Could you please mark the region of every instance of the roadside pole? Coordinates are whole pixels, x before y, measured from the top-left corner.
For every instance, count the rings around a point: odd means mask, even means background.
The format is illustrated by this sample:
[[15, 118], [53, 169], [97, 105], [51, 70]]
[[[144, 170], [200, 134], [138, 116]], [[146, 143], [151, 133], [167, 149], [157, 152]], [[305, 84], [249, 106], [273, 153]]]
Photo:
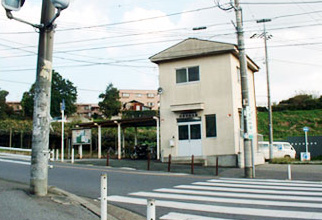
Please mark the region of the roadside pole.
[[242, 98], [242, 103], [243, 109], [246, 114], [242, 117], [244, 117], [244, 146], [245, 168], [245, 178], [253, 178], [254, 171], [253, 170], [251, 155], [252, 150], [252, 146], [250, 136], [251, 135], [248, 130], [249, 126], [248, 125], [251, 120], [252, 120], [249, 116], [249, 91], [248, 86], [247, 63], [247, 59], [245, 50], [244, 35], [242, 19], [242, 10], [239, 3], [239, 0], [235, 0], [235, 4], [234, 7], [236, 15], [237, 31], [238, 46], [239, 54], [240, 68], [241, 76]]
[[64, 119], [65, 115], [64, 117], [65, 104], [65, 100], [63, 98], [61, 105], [62, 121], [62, 127], [61, 131], [62, 129], [61, 140], [61, 162], [65, 161], [64, 160]]
[[[54, 33], [53, 29], [44, 27], [39, 29], [39, 38], [38, 55], [37, 70], [35, 91], [33, 121], [32, 144], [31, 167], [30, 188], [32, 193], [39, 196], [44, 196], [47, 194], [48, 182], [48, 159], [47, 155], [49, 151], [49, 139], [50, 117], [51, 84], [52, 76], [52, 64], [53, 42]], [[42, 0], [41, 24], [48, 24], [55, 15], [55, 9], [53, 4], [51, 4], [50, 0]]]

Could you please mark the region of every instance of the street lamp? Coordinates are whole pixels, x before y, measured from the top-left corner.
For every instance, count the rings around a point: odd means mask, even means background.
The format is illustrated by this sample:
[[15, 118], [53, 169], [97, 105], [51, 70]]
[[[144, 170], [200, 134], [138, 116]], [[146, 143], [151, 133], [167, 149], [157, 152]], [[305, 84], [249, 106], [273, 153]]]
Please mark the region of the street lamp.
[[[37, 71], [35, 87], [34, 102], [33, 124], [32, 141], [32, 149], [30, 173], [30, 189], [32, 193], [38, 196], [43, 196], [47, 195], [48, 187], [48, 165], [49, 143], [50, 115], [51, 83], [52, 79], [52, 65], [53, 43], [54, 30], [55, 26], [53, 24], [56, 18], [60, 15], [60, 11], [68, 7], [69, 0], [42, 0], [41, 24], [33, 24], [24, 20], [17, 18], [12, 15], [11, 11], [17, 11], [24, 5], [24, 0], [2, 0], [2, 4], [6, 11], [7, 17], [32, 26], [39, 29], [38, 59], [37, 64]], [[55, 7], [57, 11], [55, 14]]]

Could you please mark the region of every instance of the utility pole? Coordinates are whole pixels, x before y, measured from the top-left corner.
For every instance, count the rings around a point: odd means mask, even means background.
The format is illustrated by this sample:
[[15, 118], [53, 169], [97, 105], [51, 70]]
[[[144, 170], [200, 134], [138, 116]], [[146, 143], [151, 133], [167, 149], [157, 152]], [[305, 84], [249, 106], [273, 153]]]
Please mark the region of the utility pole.
[[241, 77], [242, 99], [243, 112], [244, 122], [244, 146], [245, 168], [245, 178], [253, 178], [255, 173], [252, 164], [252, 145], [250, 137], [250, 133], [248, 124], [250, 119], [251, 120], [253, 119], [249, 118], [249, 93], [248, 84], [247, 63], [247, 59], [245, 50], [244, 35], [243, 27], [242, 12], [242, 8], [240, 7], [239, 0], [235, 0], [235, 4], [234, 7], [236, 15], [237, 31], [238, 47], [239, 53], [240, 67]]
[[252, 142], [253, 135], [252, 126], [251, 110], [249, 106], [249, 96], [248, 77], [247, 58], [245, 50], [244, 36], [242, 14], [242, 9], [240, 6], [239, 0], [234, 0], [230, 0], [230, 6], [227, 8], [222, 7], [218, 2], [217, 5], [220, 9], [227, 11], [233, 9], [235, 10], [237, 27], [235, 27], [237, 32], [238, 47], [238, 51], [240, 66], [242, 101], [242, 105], [243, 109], [242, 116], [243, 129], [244, 151], [245, 173], [246, 178], [255, 178], [254, 154], [254, 150]]
[[48, 0], [42, 0], [41, 24], [45, 26], [39, 29], [39, 38], [38, 55], [37, 68], [36, 83], [34, 103], [33, 124], [32, 146], [31, 167], [31, 174], [30, 185], [31, 193], [40, 196], [44, 196], [47, 194], [48, 182], [48, 166], [49, 144], [50, 113], [51, 88], [52, 72], [52, 65], [53, 43], [54, 32], [52, 26], [48, 28], [46, 24], [50, 24], [52, 19], [55, 15], [55, 6]]
[[273, 128], [272, 109], [271, 103], [270, 84], [269, 66], [267, 44], [267, 39], [271, 37], [267, 35], [265, 23], [271, 21], [271, 19], [260, 19], [262, 20], [257, 20], [257, 23], [263, 23], [263, 28], [264, 33], [263, 33], [265, 49], [265, 61], [266, 67], [267, 85], [267, 89], [268, 107], [268, 119], [269, 125], [268, 123], [269, 133], [269, 154], [270, 162], [273, 158]]

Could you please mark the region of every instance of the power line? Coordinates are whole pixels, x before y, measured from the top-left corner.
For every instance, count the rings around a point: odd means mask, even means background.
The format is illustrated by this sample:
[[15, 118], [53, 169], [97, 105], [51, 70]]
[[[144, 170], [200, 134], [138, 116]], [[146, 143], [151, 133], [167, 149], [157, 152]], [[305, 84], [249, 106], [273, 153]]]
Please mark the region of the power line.
[[240, 4], [249, 5], [284, 5], [301, 4], [321, 4], [322, 2], [322, 1], [294, 1], [292, 2], [240, 2]]

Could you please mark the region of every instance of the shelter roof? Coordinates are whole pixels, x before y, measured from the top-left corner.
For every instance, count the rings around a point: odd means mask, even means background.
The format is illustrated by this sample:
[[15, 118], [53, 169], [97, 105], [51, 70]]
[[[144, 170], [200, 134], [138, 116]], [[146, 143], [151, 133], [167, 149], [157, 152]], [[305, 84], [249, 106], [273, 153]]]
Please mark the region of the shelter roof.
[[106, 120], [98, 122], [94, 122], [82, 123], [78, 124], [78, 127], [89, 128], [97, 127], [99, 125], [102, 127], [110, 127], [110, 128], [119, 126], [118, 125], [118, 123], [121, 123], [121, 126], [124, 127], [154, 127], [157, 125], [156, 122], [156, 118], [155, 116], [153, 117], [142, 117], [138, 118], [122, 119], [110, 120]]

